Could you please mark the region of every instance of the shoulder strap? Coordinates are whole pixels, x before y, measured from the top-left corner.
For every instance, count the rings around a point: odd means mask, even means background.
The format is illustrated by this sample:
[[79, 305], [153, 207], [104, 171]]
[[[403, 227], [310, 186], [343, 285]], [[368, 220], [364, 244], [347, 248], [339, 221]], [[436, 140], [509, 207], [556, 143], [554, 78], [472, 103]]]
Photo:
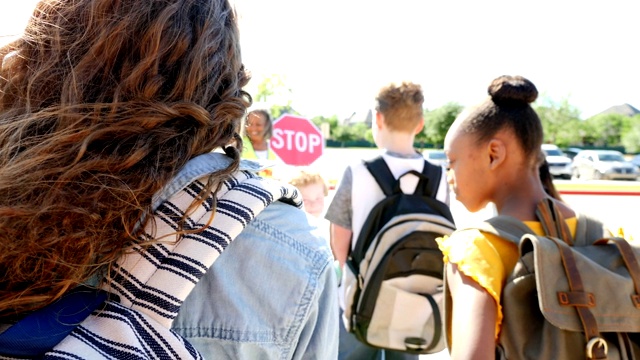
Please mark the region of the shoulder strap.
[[526, 234], [534, 234], [533, 230], [530, 228], [523, 222], [513, 217], [504, 215], [500, 215], [489, 219], [479, 224], [476, 228], [482, 231], [493, 234], [517, 244], [519, 244], [521, 237]]
[[[146, 226], [142, 240], [153, 242], [147, 247], [137, 247], [118, 261], [109, 277], [104, 289], [119, 296], [122, 305], [146, 314], [168, 328], [177, 315], [181, 305], [194, 287], [223, 251], [258, 214], [274, 201], [280, 200], [298, 207], [302, 207], [299, 192], [292, 186], [275, 181], [260, 178], [250, 172], [239, 172], [227, 180], [213, 198], [206, 199], [197, 208], [186, 214], [184, 212], [204, 186], [200, 181], [194, 181], [159, 206], [155, 213], [155, 221], [150, 221]], [[185, 216], [184, 227], [186, 234], [179, 238], [175, 234], [178, 222]], [[216, 204], [215, 216], [212, 216], [212, 204]]]
[[[606, 235], [603, 224], [598, 220], [584, 214], [577, 213], [577, 222], [575, 236], [571, 237], [569, 229], [556, 206], [547, 199], [542, 202], [537, 208], [536, 215], [541, 223], [546, 234], [549, 236], [562, 239], [570, 245], [584, 246], [592, 243]], [[534, 232], [523, 222], [515, 218], [504, 215], [500, 215], [487, 220], [475, 227], [480, 230], [486, 232], [499, 236], [515, 243], [519, 243], [521, 236], [527, 234], [534, 234]], [[565, 240], [569, 238], [570, 243]]]
[[397, 180], [393, 175], [382, 155], [371, 160], [363, 162], [365, 166], [374, 178], [376, 182], [387, 197], [401, 192], [399, 179], [408, 174], [412, 174], [418, 177], [419, 181], [414, 192], [417, 195], [422, 195], [435, 198], [442, 176], [442, 167], [434, 165], [425, 160], [422, 172], [411, 170], [402, 175]]
[[399, 192], [400, 192], [399, 182], [396, 180], [383, 157], [379, 156], [371, 160], [364, 161], [364, 165], [371, 174], [380, 188], [387, 197]]
[[540, 222], [546, 235], [555, 238], [560, 239], [570, 245], [574, 245], [574, 239], [569, 229], [561, 212], [555, 203], [551, 198], [546, 198], [538, 203], [536, 210], [536, 216]]
[[442, 178], [443, 167], [435, 165], [426, 160], [422, 172], [423, 177], [421, 177], [414, 194], [418, 195], [422, 195], [435, 198]]
[[575, 246], [582, 246], [589, 245], [596, 241], [600, 239], [612, 235], [605, 232], [605, 228], [602, 222], [585, 214], [577, 213], [577, 221], [575, 237]]
[[75, 329], [77, 325], [87, 318], [93, 311], [101, 307], [107, 298], [107, 293], [101, 290], [81, 286], [62, 296], [59, 300], [31, 313], [10, 327], [0, 334], [0, 354], [5, 356], [26, 357], [39, 357], [54, 347]]

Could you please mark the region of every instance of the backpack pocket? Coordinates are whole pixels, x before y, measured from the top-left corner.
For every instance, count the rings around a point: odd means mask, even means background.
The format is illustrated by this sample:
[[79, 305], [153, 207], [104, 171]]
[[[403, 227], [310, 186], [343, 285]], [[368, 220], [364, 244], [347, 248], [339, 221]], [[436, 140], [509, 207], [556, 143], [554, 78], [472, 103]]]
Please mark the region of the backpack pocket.
[[443, 295], [441, 285], [434, 284], [430, 287], [436, 287], [441, 290], [432, 294], [416, 292], [417, 283], [422, 287], [427, 283], [434, 282], [434, 278], [422, 275], [412, 275], [407, 277], [400, 277], [383, 281], [376, 299], [376, 305], [366, 333], [366, 341], [372, 345], [383, 348], [422, 353], [438, 352], [444, 349], [444, 343], [442, 333], [442, 315]]

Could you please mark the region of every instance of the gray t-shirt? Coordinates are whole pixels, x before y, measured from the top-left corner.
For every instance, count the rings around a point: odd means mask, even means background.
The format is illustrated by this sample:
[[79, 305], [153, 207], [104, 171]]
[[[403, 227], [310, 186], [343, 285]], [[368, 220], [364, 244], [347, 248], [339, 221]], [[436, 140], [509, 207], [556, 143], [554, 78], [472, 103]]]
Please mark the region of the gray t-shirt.
[[352, 179], [351, 167], [347, 167], [345, 171], [331, 203], [326, 211], [325, 218], [332, 223], [348, 229], [352, 229], [352, 206], [351, 201]]

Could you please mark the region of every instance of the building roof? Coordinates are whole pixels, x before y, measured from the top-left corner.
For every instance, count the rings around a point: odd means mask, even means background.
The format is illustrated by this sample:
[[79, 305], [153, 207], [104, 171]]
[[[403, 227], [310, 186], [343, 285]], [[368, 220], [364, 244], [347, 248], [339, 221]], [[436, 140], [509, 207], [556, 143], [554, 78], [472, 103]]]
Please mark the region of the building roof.
[[601, 112], [600, 114], [619, 114], [631, 117], [637, 114], [640, 114], [640, 110], [637, 109], [631, 105], [625, 103], [625, 104], [613, 106]]

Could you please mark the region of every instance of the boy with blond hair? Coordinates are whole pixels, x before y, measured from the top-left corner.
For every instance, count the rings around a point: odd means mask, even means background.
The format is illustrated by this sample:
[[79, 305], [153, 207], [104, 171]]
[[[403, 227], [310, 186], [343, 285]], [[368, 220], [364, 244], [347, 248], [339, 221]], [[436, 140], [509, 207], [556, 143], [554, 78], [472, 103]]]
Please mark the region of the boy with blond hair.
[[317, 172], [306, 170], [300, 170], [289, 180], [289, 184], [295, 186], [300, 192], [303, 198], [304, 210], [315, 218], [319, 219], [324, 212], [325, 202], [325, 197], [328, 196], [328, 187], [323, 177]]
[[[372, 124], [374, 140], [377, 146], [382, 151], [381, 155], [395, 179], [412, 170], [421, 172], [426, 165], [424, 157], [414, 148], [415, 137], [424, 127], [423, 107], [424, 97], [420, 85], [410, 82], [398, 84], [392, 83], [382, 88], [376, 97], [375, 120]], [[331, 246], [335, 257], [343, 268], [364, 223], [372, 208], [386, 197], [362, 161], [347, 167], [333, 199], [327, 211], [325, 218], [331, 222]], [[340, 348], [339, 359], [380, 359], [383, 352], [359, 342], [341, 326], [340, 333]], [[432, 179], [439, 182], [435, 197], [449, 206], [449, 193], [446, 177], [446, 171], [442, 171], [441, 179]], [[418, 177], [412, 174], [400, 178], [400, 187], [405, 194], [413, 193], [419, 181]], [[418, 359], [418, 356], [399, 352], [385, 351], [385, 359]], [[344, 293], [341, 289], [340, 305], [344, 309]]]

